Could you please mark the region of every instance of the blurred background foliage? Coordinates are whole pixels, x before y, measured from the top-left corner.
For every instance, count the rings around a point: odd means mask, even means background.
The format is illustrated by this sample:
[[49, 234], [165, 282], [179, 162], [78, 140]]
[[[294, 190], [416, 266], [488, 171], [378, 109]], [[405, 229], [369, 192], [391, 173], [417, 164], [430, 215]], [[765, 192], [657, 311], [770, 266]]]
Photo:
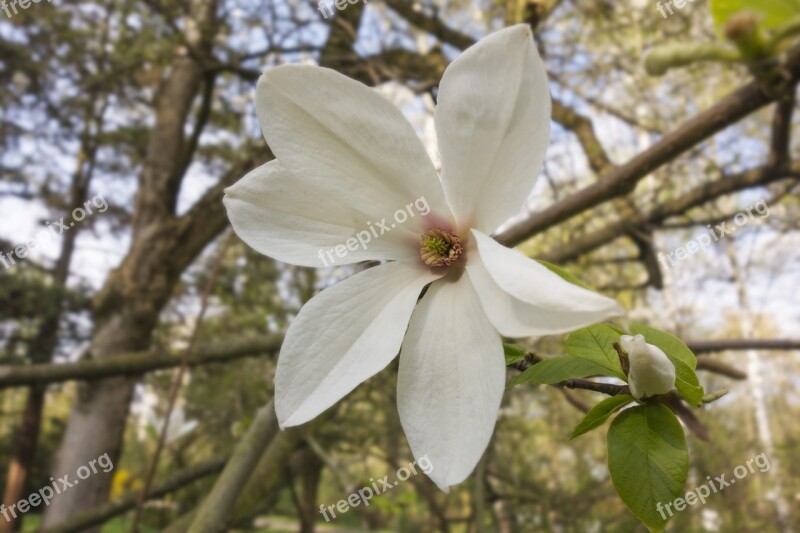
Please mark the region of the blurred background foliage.
[[[0, 251], [7, 252], [98, 194], [108, 202], [108, 210], [93, 215], [0, 274], [0, 372], [29, 365], [94, 360], [123, 353], [178, 353], [189, 344], [205, 289], [211, 282], [210, 305], [196, 345], [227, 344], [284, 331], [300, 306], [318, 290], [352, 273], [349, 268], [315, 271], [285, 265], [259, 255], [237, 240], [221, 244], [227, 222], [219, 205], [221, 189], [270, 156], [256, 120], [253, 104], [255, 81], [261, 71], [286, 62], [319, 63], [375, 86], [402, 108], [430, 147], [435, 88], [444, 67], [467, 42], [514, 22], [532, 23], [550, 75], [555, 106], [552, 143], [544, 172], [528, 204], [531, 212], [541, 211], [609, 175], [753, 80], [748, 65], [701, 62], [652, 78], [642, 66], [646, 52], [666, 43], [719, 41], [706, 2], [696, 0], [664, 19], [652, 1], [561, 0], [379, 1], [352, 4], [325, 20], [313, 3], [291, 0], [59, 0], [34, 4], [11, 17], [0, 11]], [[800, 249], [795, 79], [780, 103], [759, 106], [648, 169], [629, 192], [530, 236], [520, 249], [564, 265], [590, 285], [622, 302], [636, 320], [649, 322], [690, 341], [798, 338]], [[516, 387], [507, 392], [493, 442], [473, 477], [444, 495], [422, 474], [326, 524], [318, 510], [413, 461], [398, 420], [395, 396], [396, 362], [307, 428], [282, 433], [265, 452], [229, 518], [240, 531], [645, 531], [617, 497], [608, 477], [604, 428], [568, 443], [569, 433], [599, 394], [556, 387]], [[800, 523], [800, 363], [795, 349], [717, 350], [700, 356], [721, 364], [729, 371], [700, 373], [707, 391], [727, 387], [731, 393], [698, 415], [713, 437], [706, 443], [689, 436], [693, 463], [687, 490], [764, 452], [773, 465], [674, 517], [672, 531], [786, 531]], [[109, 450], [116, 461], [112, 476], [74, 494], [53, 523], [142, 490], [158, 441], [175, 370], [134, 374], [103, 390], [84, 380], [0, 389], [0, 466], [8, 503], [39, 489], [80, 453], [64, 447]], [[274, 348], [191, 369], [184, 375], [169, 435], [155, 474], [156, 484], [209, 461], [218, 466], [146, 504], [141, 531], [183, 531], [256, 413], [272, 396], [276, 357]], [[657, 251], [669, 252], [764, 197], [771, 214], [674, 266], [657, 261]], [[563, 338], [528, 339], [521, 344], [539, 355], [563, 354]], [[130, 531], [132, 510], [108, 519], [101, 531]], [[664, 217], [651, 214], [695, 192], [700, 200]], [[81, 427], [71, 420], [84, 406], [120, 405], [119, 410], [90, 411]], [[41, 522], [41, 507], [13, 526], [34, 532]], [[593, 246], [579, 246], [602, 230], [611, 232]], [[766, 169], [744, 182], [742, 172]], [[731, 380], [731, 368], [749, 377]]]

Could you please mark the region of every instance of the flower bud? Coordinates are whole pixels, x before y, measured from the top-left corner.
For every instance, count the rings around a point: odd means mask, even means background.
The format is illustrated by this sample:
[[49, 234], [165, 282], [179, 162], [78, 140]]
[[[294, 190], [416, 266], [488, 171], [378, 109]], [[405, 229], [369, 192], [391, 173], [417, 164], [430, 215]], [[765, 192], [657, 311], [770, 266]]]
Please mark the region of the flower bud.
[[628, 336], [623, 334], [620, 338], [620, 345], [628, 355], [630, 365], [628, 377], [628, 382], [631, 393], [636, 399], [667, 393], [673, 389], [676, 378], [675, 367], [663, 351], [654, 345], [646, 343], [642, 335]]
[[737, 13], [730, 17], [724, 27], [724, 31], [727, 38], [734, 41], [743, 39], [753, 34], [757, 30], [758, 21], [757, 17], [752, 13], [747, 11], [743, 11]]

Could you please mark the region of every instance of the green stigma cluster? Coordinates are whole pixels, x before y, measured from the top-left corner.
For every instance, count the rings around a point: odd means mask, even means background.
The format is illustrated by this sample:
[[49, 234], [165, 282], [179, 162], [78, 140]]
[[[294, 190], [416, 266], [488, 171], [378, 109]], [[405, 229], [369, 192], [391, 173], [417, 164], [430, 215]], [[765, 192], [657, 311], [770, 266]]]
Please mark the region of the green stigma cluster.
[[452, 264], [459, 258], [463, 251], [462, 243], [459, 237], [453, 233], [444, 229], [439, 228], [435, 229], [431, 229], [421, 236], [420, 245], [420, 257], [426, 265], [433, 267], [444, 266], [448, 266]]

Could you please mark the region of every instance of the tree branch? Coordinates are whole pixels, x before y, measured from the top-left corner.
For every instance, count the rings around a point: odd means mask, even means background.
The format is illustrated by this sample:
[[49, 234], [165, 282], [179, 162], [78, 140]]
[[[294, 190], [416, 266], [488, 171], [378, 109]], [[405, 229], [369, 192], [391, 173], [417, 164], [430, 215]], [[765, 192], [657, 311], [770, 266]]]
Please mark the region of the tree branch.
[[188, 533], [221, 533], [225, 531], [233, 514], [232, 512], [237, 499], [263, 454], [280, 430], [273, 402], [271, 401], [259, 410], [243, 438], [236, 447], [223, 472], [215, 483], [211, 492], [200, 505]]
[[747, 379], [747, 374], [731, 365], [709, 357], [703, 357], [698, 359], [697, 364], [697, 370], [704, 370], [725, 376], [732, 379], [739, 380], [743, 380]]
[[[180, 356], [176, 354], [145, 352], [136, 352], [112, 357], [103, 357], [70, 363], [0, 367], [0, 389], [10, 387], [27, 386], [35, 384], [47, 384], [75, 380], [92, 380], [110, 377], [125, 376], [136, 376], [148, 372], [175, 367], [180, 364]], [[253, 337], [248, 339], [217, 343], [200, 348], [188, 361], [188, 366], [195, 366], [216, 363], [226, 363], [238, 358], [277, 353], [284, 337], [276, 334]]]
[[[719, 102], [691, 119], [624, 164], [615, 168], [598, 181], [553, 205], [513, 225], [495, 237], [499, 242], [509, 245], [515, 245], [582, 212], [597, 206], [611, 199], [629, 194], [639, 181], [664, 164], [676, 158], [694, 146], [771, 102], [771, 98], [763, 93], [756, 82], [751, 82], [724, 98]], [[791, 69], [795, 82], [800, 73], [800, 52], [792, 57]]]
[[791, 165], [789, 169], [782, 170], [769, 166], [758, 167], [738, 174], [721, 178], [713, 182], [699, 186], [680, 196], [653, 208], [649, 213], [630, 219], [613, 222], [598, 230], [572, 239], [567, 243], [541, 255], [541, 259], [556, 263], [561, 263], [571, 261], [608, 243], [621, 236], [628, 234], [632, 228], [641, 227], [659, 223], [670, 217], [702, 205], [712, 199], [758, 185], [763, 185], [795, 174], [800, 175], [800, 160]]
[[715, 340], [695, 341], [688, 344], [692, 351], [698, 354], [713, 352], [726, 351], [765, 350], [775, 350], [779, 351], [790, 350], [800, 350], [800, 339], [723, 339], [719, 340]]
[[791, 144], [791, 128], [792, 118], [795, 108], [796, 99], [794, 91], [789, 91], [782, 99], [777, 102], [774, 112], [771, 135], [771, 142], [769, 158], [769, 164], [776, 167], [780, 167], [789, 163], [790, 159], [789, 148]]
[[[631, 193], [639, 181], [664, 164], [676, 158], [691, 148], [773, 101], [772, 97], [764, 93], [757, 82], [750, 82], [722, 99], [716, 104], [692, 118], [626, 163], [614, 168], [598, 181], [557, 203], [516, 223], [494, 237], [503, 244], [513, 246], [580, 213], [613, 199]], [[386, 0], [388, 6], [413, 25], [434, 35], [442, 41], [462, 49], [469, 47], [476, 42], [473, 38], [449, 27], [436, 17], [430, 17], [420, 10], [415, 10], [413, 4], [404, 0]], [[800, 76], [800, 49], [794, 49], [789, 53], [785, 66], [792, 84], [796, 84]]]
[[597, 382], [585, 379], [571, 379], [561, 382], [555, 386], [564, 387], [571, 389], [579, 389], [602, 393], [610, 396], [614, 396], [618, 394], [630, 392], [627, 385], [621, 385]]
[[[109, 358], [100, 358], [70, 363], [15, 366], [0, 366], [0, 389], [4, 388], [56, 383], [77, 380], [85, 381], [122, 376], [134, 376], [153, 371], [176, 367], [180, 364], [180, 356], [174, 354], [146, 352], [136, 352]], [[218, 363], [225, 363], [241, 358], [277, 353], [283, 341], [283, 335], [273, 334], [253, 337], [243, 340], [216, 343], [199, 348], [188, 361], [189, 367]], [[687, 345], [697, 354], [720, 351], [767, 350], [800, 350], [800, 340], [790, 339], [732, 339], [722, 340], [688, 341]]]
[[[134, 376], [153, 371], [176, 367], [180, 364], [180, 356], [174, 354], [146, 352], [136, 352], [109, 358], [101, 358], [69, 363], [0, 367], [0, 389], [4, 388], [56, 383], [75, 380], [87, 381], [97, 379], [124, 376]], [[218, 363], [225, 363], [241, 358], [277, 353], [283, 341], [283, 335], [273, 334], [253, 337], [243, 340], [216, 343], [199, 348], [188, 361], [189, 367]], [[722, 340], [688, 341], [687, 345], [697, 354], [720, 351], [767, 350], [800, 350], [800, 340], [790, 339], [732, 339]]]
[[562, 104], [558, 99], [552, 98], [552, 118], [575, 135], [584, 150], [590, 167], [596, 174], [600, 175], [610, 170], [614, 166], [607, 154], [595, 131], [592, 121], [587, 117]]

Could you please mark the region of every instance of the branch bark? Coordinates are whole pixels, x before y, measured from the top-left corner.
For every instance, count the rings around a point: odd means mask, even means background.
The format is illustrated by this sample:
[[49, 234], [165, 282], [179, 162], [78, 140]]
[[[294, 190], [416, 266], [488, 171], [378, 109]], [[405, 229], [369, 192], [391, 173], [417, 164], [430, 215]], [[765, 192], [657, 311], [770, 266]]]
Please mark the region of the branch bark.
[[[114, 357], [89, 360], [72, 363], [0, 367], [0, 388], [48, 384], [77, 380], [86, 381], [105, 378], [138, 376], [148, 372], [175, 367], [180, 364], [180, 357], [174, 354], [143, 352], [135, 352]], [[276, 353], [280, 348], [283, 338], [281, 334], [275, 334], [249, 338], [245, 340], [219, 343], [199, 348], [188, 363], [190, 367], [208, 364], [225, 363], [241, 358]], [[687, 345], [698, 355], [718, 351], [771, 350], [779, 351], [800, 349], [800, 340], [790, 339], [732, 339], [724, 340], [688, 341]]]
[[[617, 167], [596, 182], [555, 204], [513, 225], [495, 237], [499, 242], [509, 245], [515, 245], [578, 214], [612, 199], [632, 192], [639, 181], [664, 164], [676, 158], [691, 148], [771, 102], [771, 98], [764, 94], [757, 83], [751, 82], [724, 98], [716, 104], [697, 115], [624, 164]], [[791, 70], [795, 82], [800, 74], [800, 52], [792, 57]]]
[[243, 438], [237, 446], [221, 475], [217, 480], [211, 492], [201, 504], [189, 529], [189, 533], [220, 533], [225, 531], [233, 515], [232, 511], [238, 497], [263, 454], [279, 431], [278, 423], [273, 402], [271, 401], [259, 410]]
[[[180, 355], [169, 353], [134, 352], [111, 357], [86, 360], [71, 363], [0, 367], [0, 388], [56, 383], [74, 380], [88, 381], [111, 377], [136, 377], [148, 372], [175, 367], [180, 364]], [[240, 358], [277, 353], [283, 340], [283, 335], [275, 334], [209, 345], [198, 349], [188, 360], [189, 367], [215, 363], [225, 363]]]
[[689, 343], [689, 347], [697, 354], [724, 351], [767, 350], [785, 351], [786, 350], [800, 350], [800, 339], [724, 339], [720, 340], [714, 340], [696, 341]]
[[540, 256], [543, 260], [560, 263], [571, 261], [608, 243], [630, 232], [632, 228], [645, 227], [662, 222], [671, 217], [700, 206], [713, 199], [758, 185], [764, 185], [792, 175], [800, 175], [800, 160], [785, 169], [776, 169], [770, 166], [759, 167], [734, 175], [726, 176], [708, 184], [701, 185], [678, 197], [657, 206], [648, 213], [629, 219], [616, 221], [596, 231], [582, 235]]

